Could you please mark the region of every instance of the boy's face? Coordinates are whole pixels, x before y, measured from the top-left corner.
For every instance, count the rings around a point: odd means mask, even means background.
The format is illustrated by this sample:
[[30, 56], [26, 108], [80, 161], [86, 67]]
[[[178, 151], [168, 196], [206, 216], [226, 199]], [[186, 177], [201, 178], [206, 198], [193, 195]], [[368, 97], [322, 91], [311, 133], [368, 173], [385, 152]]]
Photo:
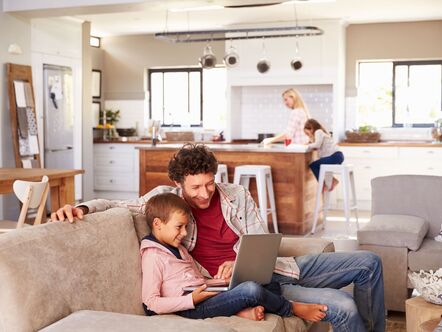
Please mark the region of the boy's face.
[[180, 211], [176, 211], [171, 215], [166, 223], [157, 218], [154, 219], [153, 225], [155, 236], [161, 243], [170, 245], [174, 247], [178, 247], [183, 239], [187, 234], [186, 227], [188, 223], [188, 216]]
[[189, 205], [194, 208], [203, 209], [207, 209], [214, 194], [216, 189], [214, 174], [212, 173], [204, 173], [200, 174], [192, 175], [187, 175], [184, 180], [182, 184], [176, 183], [177, 186], [182, 189], [183, 193], [183, 197]]

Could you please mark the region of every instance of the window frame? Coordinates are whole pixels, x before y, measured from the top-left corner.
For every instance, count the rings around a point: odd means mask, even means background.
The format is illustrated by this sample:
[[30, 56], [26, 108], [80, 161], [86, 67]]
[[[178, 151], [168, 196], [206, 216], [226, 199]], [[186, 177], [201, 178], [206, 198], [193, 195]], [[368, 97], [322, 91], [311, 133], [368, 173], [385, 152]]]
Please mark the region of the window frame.
[[[185, 67], [173, 68], [167, 67], [169, 68], [148, 68], [148, 81], [149, 103], [149, 118], [152, 119], [152, 97], [151, 88], [152, 90], [151, 81], [151, 77], [152, 73], [163, 73], [163, 103], [162, 122], [161, 127], [169, 128], [176, 127], [182, 127], [182, 124], [165, 124], [164, 121], [164, 73], [171, 72], [188, 72], [188, 81], [189, 83], [190, 74], [192, 72], [199, 72], [200, 76], [200, 124], [192, 124], [189, 126], [195, 128], [199, 127], [203, 127], [203, 72], [202, 68], [196, 67]], [[188, 98], [188, 110], [190, 105], [190, 98]], [[190, 90], [190, 86], [188, 83], [188, 96]]]
[[[396, 91], [395, 86], [396, 70], [396, 66], [404, 65], [408, 66], [408, 79], [409, 77], [409, 67], [419, 65], [441, 65], [441, 73], [442, 71], [442, 60], [410, 60], [408, 61], [392, 61], [393, 66], [392, 68], [393, 72], [392, 75], [392, 128], [403, 128], [405, 124], [401, 123], [396, 123]], [[413, 123], [412, 126], [414, 128], [429, 128], [434, 125], [431, 123]], [[442, 109], [442, 83], [441, 85], [441, 111]]]

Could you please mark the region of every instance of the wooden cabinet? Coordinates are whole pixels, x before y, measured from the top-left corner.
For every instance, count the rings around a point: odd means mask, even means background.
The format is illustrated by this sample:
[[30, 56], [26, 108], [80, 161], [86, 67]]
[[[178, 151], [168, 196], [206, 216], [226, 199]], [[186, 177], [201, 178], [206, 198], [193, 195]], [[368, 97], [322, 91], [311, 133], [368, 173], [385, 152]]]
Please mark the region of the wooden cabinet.
[[[369, 210], [371, 207], [371, 180], [376, 177], [400, 174], [408, 174], [431, 175], [442, 176], [442, 148], [438, 147], [410, 147], [390, 146], [386, 147], [366, 146], [342, 146], [340, 150], [344, 153], [345, 159], [345, 163], [353, 165], [355, 174], [356, 192], [359, 208], [363, 210]], [[339, 186], [332, 196], [332, 203], [334, 208], [342, 208], [342, 192]]]
[[112, 199], [125, 199], [138, 197], [139, 179], [139, 160], [138, 151], [135, 144], [119, 144], [104, 143], [100, 144], [94, 144], [94, 189], [96, 197]]

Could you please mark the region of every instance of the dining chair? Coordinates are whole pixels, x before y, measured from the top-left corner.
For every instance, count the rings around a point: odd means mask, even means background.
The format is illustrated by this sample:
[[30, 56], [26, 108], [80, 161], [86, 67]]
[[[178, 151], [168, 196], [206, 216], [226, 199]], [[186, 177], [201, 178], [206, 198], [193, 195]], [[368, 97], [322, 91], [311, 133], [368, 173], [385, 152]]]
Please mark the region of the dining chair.
[[0, 234], [4, 233], [23, 227], [28, 213], [29, 208], [38, 208], [36, 216], [33, 225], [41, 224], [43, 214], [45, 210], [45, 206], [49, 190], [48, 176], [43, 176], [41, 182], [36, 182], [17, 180], [13, 183], [13, 190], [16, 196], [21, 201], [22, 205], [18, 221], [12, 221], [4, 220], [0, 221]]

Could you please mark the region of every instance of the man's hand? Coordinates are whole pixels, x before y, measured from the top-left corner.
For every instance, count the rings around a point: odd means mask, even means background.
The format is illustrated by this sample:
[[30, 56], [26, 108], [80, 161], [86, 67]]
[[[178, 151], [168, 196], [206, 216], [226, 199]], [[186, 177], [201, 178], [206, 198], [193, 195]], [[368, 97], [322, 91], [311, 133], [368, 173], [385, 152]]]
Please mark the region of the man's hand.
[[219, 266], [217, 274], [214, 277], [214, 279], [228, 279], [232, 276], [233, 268], [235, 262], [233, 261], [227, 261], [225, 262]]
[[76, 208], [71, 205], [68, 204], [63, 207], [59, 209], [55, 212], [51, 213], [51, 221], [57, 221], [59, 220], [64, 222], [66, 218], [70, 223], [74, 223], [74, 217], [76, 217], [80, 219], [83, 219], [84, 214], [88, 212], [86, 207], [78, 207]]
[[207, 299], [212, 297], [218, 294], [218, 292], [212, 292], [204, 291], [207, 287], [207, 285], [203, 285], [199, 287], [192, 292], [192, 297], [194, 305], [195, 305], [206, 300]]

